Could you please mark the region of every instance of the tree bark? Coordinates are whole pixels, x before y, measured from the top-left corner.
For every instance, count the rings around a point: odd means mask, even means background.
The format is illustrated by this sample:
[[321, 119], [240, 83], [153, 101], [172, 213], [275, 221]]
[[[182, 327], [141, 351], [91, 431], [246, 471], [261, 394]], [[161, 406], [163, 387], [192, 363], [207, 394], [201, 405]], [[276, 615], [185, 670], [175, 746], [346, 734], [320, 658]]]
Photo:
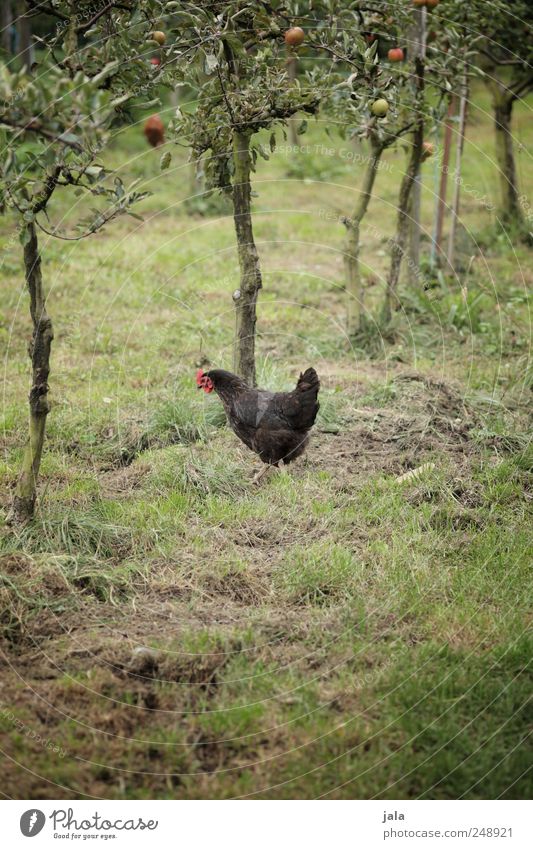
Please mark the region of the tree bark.
[[252, 386], [256, 386], [255, 349], [256, 308], [258, 294], [262, 284], [259, 259], [254, 239], [251, 212], [251, 190], [250, 177], [252, 166], [250, 147], [250, 133], [234, 130], [233, 139], [233, 149], [234, 169], [233, 192], [234, 219], [237, 242], [240, 271], [240, 288], [234, 294], [236, 314], [236, 330], [234, 354], [234, 370]]
[[468, 96], [468, 72], [467, 65], [465, 64], [461, 81], [461, 87], [459, 113], [459, 125], [457, 142], [456, 147], [456, 161], [454, 177], [453, 196], [451, 210], [451, 217], [447, 259], [450, 270], [453, 270], [455, 257], [455, 244], [457, 227], [459, 220], [459, 212], [461, 181], [462, 160], [465, 137]]
[[11, 56], [11, 35], [12, 15], [11, 4], [10, 0], [2, 0], [0, 12], [1, 47], [6, 52], [7, 56]]
[[346, 277], [347, 311], [347, 332], [349, 337], [353, 337], [363, 326], [363, 305], [364, 295], [360, 271], [359, 255], [360, 251], [360, 225], [367, 211], [384, 147], [371, 138], [371, 151], [367, 162], [362, 185], [357, 205], [351, 218], [343, 220], [348, 232], [344, 256]]
[[28, 12], [25, 0], [20, 0], [17, 7], [18, 15], [17, 27], [19, 36], [19, 50], [18, 57], [21, 67], [25, 67], [29, 73], [33, 62], [33, 51], [31, 21]]
[[452, 138], [452, 123], [454, 107], [454, 97], [452, 94], [449, 101], [444, 127], [443, 151], [439, 186], [437, 199], [433, 242], [431, 256], [431, 262], [432, 268], [442, 251], [443, 228], [446, 202], [448, 173]]
[[[420, 268], [420, 247], [421, 229], [420, 225], [421, 211], [422, 182], [421, 177], [421, 159], [420, 157], [411, 191], [410, 230], [410, 238], [409, 251], [411, 268]], [[426, 38], [427, 8], [423, 7], [415, 10], [415, 22], [409, 47], [414, 51], [414, 55], [424, 61], [426, 53]]]
[[53, 337], [52, 323], [47, 313], [42, 283], [41, 262], [35, 224], [28, 223], [29, 239], [24, 248], [25, 275], [30, 296], [30, 311], [33, 324], [33, 333], [29, 348], [29, 352], [32, 363], [32, 384], [29, 396], [29, 439], [25, 450], [22, 467], [16, 488], [12, 509], [11, 518], [19, 522], [27, 521], [33, 516], [36, 498], [37, 484], [44, 440], [46, 420], [49, 411], [48, 392], [48, 381], [50, 366], [50, 354]]
[[[297, 57], [289, 46], [288, 50], [287, 67], [288, 77], [292, 84], [297, 79]], [[290, 143], [293, 147], [297, 147], [299, 144], [299, 140], [297, 130], [297, 120], [295, 116], [288, 119], [288, 126]]]
[[507, 223], [523, 224], [523, 215], [520, 203], [520, 196], [517, 176], [511, 127], [512, 110], [515, 97], [503, 83], [495, 79], [489, 79], [488, 84], [491, 94], [495, 126], [496, 157], [499, 172], [500, 192], [500, 218]]
[[409, 207], [412, 190], [420, 165], [422, 157], [424, 133], [424, 107], [423, 103], [424, 81], [424, 61], [418, 57], [415, 61], [417, 100], [416, 109], [416, 122], [412, 137], [412, 147], [406, 171], [402, 179], [399, 196], [396, 235], [392, 244], [391, 255], [391, 262], [382, 311], [382, 321], [385, 325], [389, 323], [392, 317], [392, 305], [396, 292], [399, 280], [402, 262], [405, 255], [409, 231]]

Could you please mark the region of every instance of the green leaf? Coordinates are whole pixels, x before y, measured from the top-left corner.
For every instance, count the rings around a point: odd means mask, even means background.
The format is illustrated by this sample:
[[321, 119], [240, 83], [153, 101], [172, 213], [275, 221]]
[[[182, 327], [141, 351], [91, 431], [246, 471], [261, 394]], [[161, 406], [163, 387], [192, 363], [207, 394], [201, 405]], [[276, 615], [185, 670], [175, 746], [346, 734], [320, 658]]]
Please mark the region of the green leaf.
[[216, 56], [212, 53], [205, 53], [205, 70], [206, 74], [211, 74], [217, 68], [218, 64], [218, 60]]
[[58, 140], [65, 142], [65, 143], [80, 144], [80, 140], [76, 135], [72, 133], [66, 132], [58, 136]]
[[29, 244], [31, 236], [29, 228], [27, 226], [23, 226], [20, 231], [19, 236], [19, 240], [22, 246], [25, 247]]
[[160, 162], [160, 167], [161, 171], [167, 170], [172, 160], [172, 155], [170, 151], [166, 151], [161, 157]]

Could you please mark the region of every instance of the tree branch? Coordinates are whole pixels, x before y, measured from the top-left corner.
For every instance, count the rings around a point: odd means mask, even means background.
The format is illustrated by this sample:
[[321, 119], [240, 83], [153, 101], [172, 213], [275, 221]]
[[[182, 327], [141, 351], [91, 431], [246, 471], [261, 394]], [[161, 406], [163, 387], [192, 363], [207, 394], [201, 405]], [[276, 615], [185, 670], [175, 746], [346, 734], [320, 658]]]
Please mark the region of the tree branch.
[[0, 116], [0, 123], [12, 129], [22, 132], [31, 131], [29, 132], [34, 132], [51, 141], [58, 142], [81, 152], [83, 151], [83, 146], [79, 143], [64, 139], [58, 136], [42, 127], [36, 126], [32, 126], [31, 123], [25, 124], [17, 124], [6, 120], [5, 116]]

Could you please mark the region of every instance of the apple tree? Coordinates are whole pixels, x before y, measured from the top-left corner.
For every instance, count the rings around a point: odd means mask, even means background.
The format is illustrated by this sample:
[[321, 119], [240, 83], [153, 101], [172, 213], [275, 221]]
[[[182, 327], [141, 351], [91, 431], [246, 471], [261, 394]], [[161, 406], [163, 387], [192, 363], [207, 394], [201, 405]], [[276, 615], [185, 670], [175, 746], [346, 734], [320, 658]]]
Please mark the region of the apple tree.
[[[393, 310], [398, 304], [397, 292], [402, 264], [406, 258], [411, 223], [417, 224], [413, 208], [413, 192], [418, 181], [422, 163], [432, 153], [431, 146], [425, 139], [426, 128], [441, 122], [445, 113], [450, 93], [456, 91], [472, 62], [479, 36], [473, 34], [470, 39], [466, 39], [464, 30], [454, 22], [448, 20], [446, 8], [439, 17], [439, 0], [418, 0], [411, 5], [412, 20], [406, 31], [408, 40], [407, 62], [403, 66], [402, 80], [397, 108], [404, 121], [408, 118], [412, 121], [412, 129], [408, 137], [409, 150], [407, 166], [401, 180], [398, 199], [396, 232], [391, 245], [391, 258], [381, 316], [382, 324], [386, 325], [390, 322]], [[418, 272], [418, 263], [412, 271]], [[429, 44], [429, 31], [433, 35]]]
[[[24, 521], [33, 515], [49, 405], [49, 380], [53, 325], [47, 310], [39, 238], [40, 233], [64, 239], [80, 239], [95, 233], [118, 215], [133, 214], [131, 206], [144, 196], [135, 186], [125, 187], [118, 177], [108, 173], [101, 160], [111, 124], [117, 119], [117, 112], [135, 93], [130, 81], [142, 79], [137, 63], [141, 43], [145, 43], [143, 17], [139, 39], [124, 36], [131, 18], [130, 12], [116, 12], [111, 2], [101, 14], [93, 10], [82, 22], [76, 15], [69, 17], [70, 3], [55, 2], [51, 8], [61, 25], [43, 45], [39, 64], [30, 74], [26, 68], [14, 74], [5, 67], [0, 67], [0, 140], [2, 151], [0, 203], [18, 219], [26, 282], [30, 297], [30, 310], [33, 329], [29, 350], [32, 366], [32, 377], [29, 398], [29, 437], [14, 497], [11, 520]], [[92, 205], [78, 222], [68, 222], [67, 231], [53, 225], [53, 200], [62, 188], [86, 195]], [[107, 30], [107, 36], [87, 46], [79, 42], [96, 22]], [[145, 63], [147, 75], [153, 73]], [[128, 20], [119, 20], [124, 13]]]
[[[323, 69], [320, 85], [312, 77], [290, 78], [286, 63], [286, 45], [295, 52], [302, 43], [328, 59], [328, 64], [356, 60], [360, 48], [350, 40], [350, 29], [340, 25], [349, 15], [352, 22], [356, 12], [346, 10], [346, 4], [333, 0], [309, 5], [251, 0], [211, 1], [200, 5], [184, 2], [174, 9], [174, 4], [155, 4], [152, 11], [156, 17], [172, 6], [172, 17], [167, 26], [176, 61], [173, 71], [175, 82], [184, 82], [195, 88], [197, 103], [195, 111], [184, 111], [177, 116], [173, 127], [178, 141], [186, 141], [195, 159], [203, 161], [208, 186], [229, 194], [232, 200], [240, 273], [240, 284], [233, 296], [236, 311], [235, 370], [251, 384], [255, 384], [255, 335], [258, 297], [262, 284], [260, 261], [254, 238], [252, 211], [252, 177], [258, 156], [268, 158], [275, 145], [275, 131], [298, 113], [312, 115], [318, 110], [328, 72]], [[268, 131], [268, 144], [258, 137], [259, 131]]]
[[473, 0], [466, 4], [458, 0], [447, 0], [442, 15], [462, 29], [465, 39], [476, 42], [478, 51], [476, 63], [483, 73], [483, 79], [490, 93], [494, 118], [496, 163], [498, 167], [500, 189], [499, 218], [504, 223], [524, 230], [524, 214], [521, 206], [512, 130], [512, 117], [514, 105], [533, 90], [533, 42], [531, 35], [533, 24], [533, 6], [529, 0], [517, 0], [511, 5], [501, 0], [488, 4], [482, 0]]
[[384, 152], [413, 129], [414, 119], [402, 103], [407, 76], [403, 68], [406, 51], [399, 46], [410, 18], [410, 8], [400, 0], [378, 8], [358, 10], [350, 36], [358, 46], [361, 58], [350, 67], [345, 62], [337, 68], [327, 101], [326, 109], [342, 137], [366, 144], [366, 154], [363, 158], [363, 169], [356, 203], [352, 213], [341, 218], [347, 232], [344, 255], [345, 265], [345, 288], [347, 296], [347, 333], [352, 339], [366, 324], [364, 309], [364, 291], [360, 268], [360, 234], [362, 222], [368, 210]]

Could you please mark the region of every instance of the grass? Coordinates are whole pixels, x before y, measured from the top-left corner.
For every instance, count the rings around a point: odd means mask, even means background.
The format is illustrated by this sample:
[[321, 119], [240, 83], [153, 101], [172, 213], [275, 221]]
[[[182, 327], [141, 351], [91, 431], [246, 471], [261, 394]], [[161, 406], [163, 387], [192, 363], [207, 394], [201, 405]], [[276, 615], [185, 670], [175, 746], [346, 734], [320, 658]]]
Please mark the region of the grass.
[[[161, 152], [146, 149], [138, 126], [117, 135], [109, 160], [128, 179], [141, 175], [153, 193], [144, 203], [145, 222], [118, 221], [103, 234], [75, 244], [43, 240], [43, 267], [55, 329], [51, 381], [52, 402], [36, 520], [20, 532], [0, 526], [0, 628], [6, 683], [0, 718], [5, 743], [4, 792], [15, 798], [316, 798], [525, 798], [530, 795], [527, 710], [531, 687], [530, 592], [532, 486], [529, 249], [495, 234], [494, 218], [478, 197], [494, 200], [493, 142], [485, 92], [475, 86], [465, 157], [465, 166], [462, 220], [467, 236], [460, 259], [469, 276], [433, 275], [426, 290], [407, 278], [401, 283], [402, 306], [386, 339], [375, 322], [352, 346], [344, 336], [341, 214], [349, 214], [357, 196], [358, 170], [347, 155], [347, 143], [328, 140], [320, 121], [309, 128], [310, 153], [290, 157], [281, 146], [256, 172], [256, 229], [265, 278], [259, 306], [258, 369], [261, 386], [286, 390], [305, 366], [313, 363], [321, 375], [321, 409], [311, 444], [303, 460], [253, 486], [258, 461], [228, 432], [218, 399], [196, 391], [195, 370], [210, 364], [232, 368], [232, 293], [239, 279], [231, 219], [223, 203], [189, 197], [190, 169], [178, 148], [163, 181], [157, 168]], [[0, 221], [1, 290], [0, 337], [6, 348], [0, 454], [1, 507], [6, 515], [26, 431], [28, 305], [12, 218]], [[361, 237], [367, 304], [373, 313], [381, 296], [404, 153], [389, 151]], [[423, 216], [429, 232], [433, 214], [431, 165], [424, 166]], [[526, 104], [516, 104], [516, 135], [523, 146], [531, 138]], [[524, 190], [533, 180], [531, 161], [521, 152], [518, 165]], [[434, 467], [398, 486], [397, 477], [426, 463]], [[69, 210], [66, 196], [55, 211], [58, 217]]]

